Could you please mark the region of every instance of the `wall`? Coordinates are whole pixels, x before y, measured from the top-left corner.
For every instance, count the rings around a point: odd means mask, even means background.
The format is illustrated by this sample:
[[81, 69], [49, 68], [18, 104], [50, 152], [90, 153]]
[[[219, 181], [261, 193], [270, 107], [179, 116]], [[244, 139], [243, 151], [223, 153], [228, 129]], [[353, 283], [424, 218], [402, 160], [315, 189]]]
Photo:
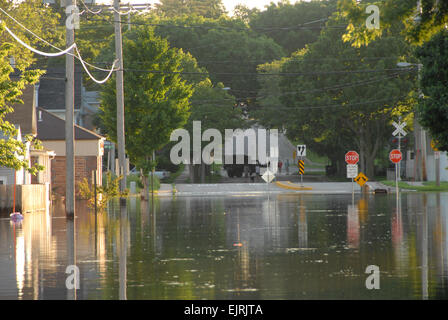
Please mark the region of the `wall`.
[[[38, 210], [47, 210], [49, 203], [49, 184], [43, 184], [39, 185], [16, 185], [16, 212], [26, 213]], [[0, 212], [7, 213], [12, 213], [13, 209], [14, 189], [14, 185], [0, 185]]]
[[[86, 177], [90, 185], [92, 182], [92, 173], [94, 170], [98, 170], [97, 183], [102, 185], [102, 170], [101, 157], [91, 156], [76, 156], [75, 159], [75, 194], [77, 195], [79, 191], [78, 184], [80, 182]], [[51, 166], [52, 172], [52, 191], [58, 195], [65, 196], [66, 184], [66, 161], [65, 157], [57, 156], [52, 160]]]
[[[75, 156], [102, 156], [101, 144], [101, 140], [75, 140]], [[54, 141], [48, 140], [42, 141], [42, 145], [43, 145], [45, 149], [54, 151], [57, 156], [65, 156], [66, 152], [65, 140], [56, 140]]]

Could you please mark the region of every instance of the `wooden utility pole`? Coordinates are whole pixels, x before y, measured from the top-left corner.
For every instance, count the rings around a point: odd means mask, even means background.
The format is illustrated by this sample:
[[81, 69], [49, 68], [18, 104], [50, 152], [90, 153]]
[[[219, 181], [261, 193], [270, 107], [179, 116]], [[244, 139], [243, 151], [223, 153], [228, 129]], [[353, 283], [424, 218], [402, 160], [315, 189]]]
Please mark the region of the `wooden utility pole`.
[[[74, 130], [74, 56], [66, 53], [66, 71], [65, 102], [65, 130], [66, 152], [66, 197], [65, 202], [66, 216], [73, 219], [75, 210], [75, 203], [74, 199], [75, 195], [75, 175], [74, 168], [75, 170]], [[75, 41], [74, 25], [66, 24], [66, 46], [70, 47]], [[66, 0], [67, 7], [73, 8], [76, 4], [76, 0]], [[74, 48], [69, 53], [74, 54]], [[68, 17], [71, 13], [67, 13]]]
[[125, 151], [125, 137], [124, 114], [124, 86], [123, 75], [122, 42], [121, 21], [121, 17], [119, 13], [120, 7], [120, 0], [114, 0], [115, 39], [116, 58], [118, 61], [118, 69], [116, 72], [116, 88], [117, 110], [117, 141], [118, 147], [119, 169], [119, 173], [124, 176], [120, 184], [120, 190], [124, 191], [126, 187], [126, 181], [127, 173]]

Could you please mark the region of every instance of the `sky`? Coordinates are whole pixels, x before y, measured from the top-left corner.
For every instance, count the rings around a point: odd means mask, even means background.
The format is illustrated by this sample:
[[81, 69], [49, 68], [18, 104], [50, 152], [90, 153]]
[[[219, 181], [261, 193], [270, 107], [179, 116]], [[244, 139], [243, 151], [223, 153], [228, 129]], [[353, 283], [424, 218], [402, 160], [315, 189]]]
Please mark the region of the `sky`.
[[[227, 11], [230, 13], [232, 13], [234, 7], [238, 4], [243, 4], [249, 7], [250, 8], [256, 7], [260, 9], [264, 9], [264, 6], [269, 4], [272, 2], [276, 3], [279, 1], [277, 0], [222, 0], [225, 6]], [[140, 4], [145, 3], [156, 3], [159, 1], [155, 0], [120, 0], [122, 4], [126, 4], [130, 1], [132, 5], [132, 3], [136, 3]], [[100, 3], [109, 3], [109, 4], [114, 1], [108, 0], [98, 0], [95, 2]], [[290, 0], [291, 3], [297, 2], [294, 0]]]

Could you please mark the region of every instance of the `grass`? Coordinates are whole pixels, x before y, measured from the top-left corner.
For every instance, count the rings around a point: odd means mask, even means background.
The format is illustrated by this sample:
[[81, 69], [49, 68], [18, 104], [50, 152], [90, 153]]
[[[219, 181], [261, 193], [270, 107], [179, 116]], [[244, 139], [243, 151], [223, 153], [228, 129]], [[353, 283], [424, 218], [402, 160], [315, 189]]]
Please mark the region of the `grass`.
[[[321, 164], [321, 166], [314, 166], [317, 167], [325, 167], [328, 162], [328, 158], [325, 156], [320, 156], [313, 152], [309, 150], [307, 150], [307, 154], [306, 158], [312, 162], [316, 164]], [[314, 167], [312, 166], [307, 166], [310, 167]]]
[[[126, 180], [127, 184], [127, 188], [130, 189], [130, 183], [131, 181], [135, 181], [136, 183], [136, 194], [139, 194], [143, 189], [143, 185], [142, 183], [139, 175], [131, 174], [132, 175], [128, 175]], [[154, 176], [154, 190], [159, 190], [160, 188], [160, 182], [157, 176]], [[149, 191], [152, 192], [151, 176], [150, 175], [148, 180], [149, 182]]]
[[205, 177], [205, 182], [208, 183], [217, 183], [221, 182], [222, 176], [219, 174], [213, 173], [215, 174], [210, 175]]
[[176, 179], [181, 175], [185, 168], [185, 165], [182, 163], [181, 163], [178, 168], [177, 171], [171, 174], [170, 175], [168, 178], [162, 179], [162, 182], [165, 183], [169, 184], [173, 184]]
[[[423, 186], [417, 186], [409, 185], [407, 182], [403, 181], [399, 181], [398, 184], [399, 188], [406, 190], [413, 190], [425, 192], [439, 192], [448, 191], [448, 182], [440, 182], [440, 187], [436, 186], [436, 183], [432, 181], [428, 182], [423, 182]], [[384, 180], [379, 182], [383, 183], [383, 184], [388, 186], [395, 187], [395, 181], [388, 180]]]

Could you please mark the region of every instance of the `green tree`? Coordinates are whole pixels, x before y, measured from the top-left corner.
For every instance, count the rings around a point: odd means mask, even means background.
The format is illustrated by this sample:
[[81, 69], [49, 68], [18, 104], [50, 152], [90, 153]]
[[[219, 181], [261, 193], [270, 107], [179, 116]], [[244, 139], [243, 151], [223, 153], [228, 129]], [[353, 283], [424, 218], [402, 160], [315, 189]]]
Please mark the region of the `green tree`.
[[424, 96], [419, 101], [417, 109], [417, 115], [421, 124], [428, 129], [431, 135], [438, 143], [438, 148], [443, 151], [448, 151], [448, 130], [447, 126], [448, 116], [448, 32], [445, 30], [435, 36], [421, 47], [417, 51], [417, 56], [423, 65], [421, 73], [421, 82], [420, 87]]
[[254, 30], [271, 38], [278, 44], [282, 46], [288, 55], [297, 50], [305, 47], [305, 45], [316, 41], [320, 33], [321, 29], [325, 26], [325, 22], [336, 10], [337, 4], [337, 0], [315, 0], [308, 2], [299, 1], [292, 5], [289, 1], [282, 0], [276, 4], [272, 2], [265, 10], [255, 14], [250, 11], [250, 27]]
[[213, 83], [223, 82], [226, 87], [231, 87], [230, 93], [240, 100], [250, 104], [254, 101], [247, 101], [246, 96], [253, 96], [258, 89], [256, 70], [258, 64], [280, 58], [284, 55], [282, 48], [271, 39], [264, 35], [260, 35], [252, 31], [245, 23], [238, 19], [231, 19], [223, 16], [218, 19], [210, 19], [194, 16], [188, 16], [169, 18], [162, 18], [152, 15], [139, 16], [141, 23], [150, 22], [156, 24], [155, 33], [169, 41], [170, 45], [191, 53], [198, 61], [199, 67], [205, 67], [210, 74], [209, 76]]
[[194, 15], [202, 16], [208, 18], [218, 18], [226, 13], [222, 0], [160, 0], [156, 7], [158, 12], [168, 17], [172, 17], [186, 15]]
[[243, 21], [248, 24], [252, 19], [259, 14], [260, 14], [260, 10], [257, 8], [252, 8], [252, 9], [247, 6], [242, 4], [239, 4], [234, 7], [234, 13], [233, 17], [234, 17]]
[[[151, 158], [153, 151], [159, 150], [169, 142], [170, 135], [173, 130], [183, 126], [188, 119], [190, 106], [189, 99], [193, 92], [192, 86], [186, 83], [178, 72], [183, 70], [181, 66], [185, 55], [181, 50], [170, 48], [167, 41], [156, 36], [150, 27], [142, 27], [129, 32], [123, 42], [123, 49], [124, 65], [132, 67], [134, 62], [139, 62], [139, 68], [146, 70], [152, 70], [156, 72], [124, 72], [125, 94], [125, 127], [126, 149], [132, 163], [141, 169], [145, 191], [147, 191], [148, 183], [148, 173], [155, 166], [155, 162]], [[116, 116], [115, 79], [106, 83], [102, 92], [101, 118], [106, 128], [108, 137], [116, 142]], [[160, 74], [157, 70], [166, 71]]]
[[[194, 85], [195, 90], [191, 100], [191, 114], [188, 122], [186, 128], [189, 132], [191, 137], [193, 137], [193, 121], [201, 121], [201, 136], [204, 131], [211, 128], [219, 130], [224, 138], [225, 129], [231, 129], [244, 128], [247, 124], [243, 118], [241, 108], [235, 106], [236, 99], [228, 93], [223, 84], [219, 83], [214, 86], [208, 78]], [[210, 166], [201, 163], [201, 165], [190, 165], [190, 182], [195, 182], [200, 175], [201, 182], [205, 182], [205, 177], [209, 172]], [[203, 147], [210, 142], [202, 142]], [[189, 150], [193, 150], [192, 144]]]
[[[11, 43], [5, 42], [0, 45], [0, 132], [3, 137], [0, 141], [0, 166], [12, 168], [16, 170], [24, 168], [32, 174], [36, 174], [43, 167], [35, 165], [30, 167], [28, 162], [24, 157], [26, 154], [26, 143], [16, 139], [18, 131], [14, 125], [5, 120], [6, 115], [14, 111], [11, 106], [17, 103], [24, 103], [21, 99], [22, 91], [26, 85], [37, 82], [42, 72], [38, 70], [25, 70], [26, 63], [22, 63], [18, 68], [20, 76], [12, 80], [10, 76], [14, 71], [10, 64], [10, 60], [11, 55], [20, 51]], [[29, 135], [24, 137], [24, 142], [33, 142], [35, 148], [39, 148], [39, 143], [37, 140], [33, 141], [33, 136]], [[2, 22], [0, 25], [0, 37], [4, 32], [4, 27]]]
[[387, 143], [390, 133], [390, 121], [400, 113], [408, 114], [410, 110], [409, 104], [405, 103], [413, 84], [411, 75], [396, 70], [396, 64], [400, 57], [409, 55], [410, 50], [401, 36], [390, 35], [372, 43], [369, 47], [355, 48], [342, 41], [341, 36], [344, 31], [330, 26], [344, 23], [341, 19], [331, 20], [329, 28], [324, 30], [318, 40], [306, 50], [297, 53], [284, 63], [282, 71], [286, 73], [300, 73], [298, 76], [284, 76], [280, 84], [281, 90], [279, 111], [279, 115], [283, 115], [284, 124], [290, 137], [306, 142], [310, 147], [334, 160], [334, 154], [340, 160], [342, 154], [352, 147], [360, 151], [360, 167], [371, 178], [374, 173], [374, 161], [378, 153]]
[[[45, 4], [40, 0], [12, 1], [0, 0], [0, 8], [6, 12], [0, 12], [0, 20], [15, 34], [21, 39], [32, 46], [48, 52], [55, 52], [55, 50], [29, 33], [13, 19], [14, 19], [40, 37], [51, 43], [61, 45], [62, 35], [62, 30], [58, 28], [60, 15], [49, 6]], [[7, 32], [3, 32], [0, 36], [0, 43], [9, 42], [17, 44], [10, 48], [9, 54], [14, 57], [17, 67], [24, 69], [28, 68], [37, 61], [46, 61], [48, 58], [35, 55], [33, 52], [18, 44]]]
[[[348, 18], [349, 22], [346, 33], [344, 35], [344, 40], [349, 42], [356, 46], [366, 45], [370, 42], [380, 37], [397, 28], [404, 26], [403, 33], [409, 41], [415, 44], [421, 44], [429, 39], [435, 34], [444, 29], [448, 20], [448, 2], [440, 0], [421, 0], [420, 15], [417, 9], [418, 0], [395, 0], [373, 1], [339, 0], [339, 11], [341, 15]], [[368, 29], [366, 25], [366, 20], [369, 15], [366, 11], [366, 7], [372, 4], [377, 6], [380, 10], [380, 29]]]

